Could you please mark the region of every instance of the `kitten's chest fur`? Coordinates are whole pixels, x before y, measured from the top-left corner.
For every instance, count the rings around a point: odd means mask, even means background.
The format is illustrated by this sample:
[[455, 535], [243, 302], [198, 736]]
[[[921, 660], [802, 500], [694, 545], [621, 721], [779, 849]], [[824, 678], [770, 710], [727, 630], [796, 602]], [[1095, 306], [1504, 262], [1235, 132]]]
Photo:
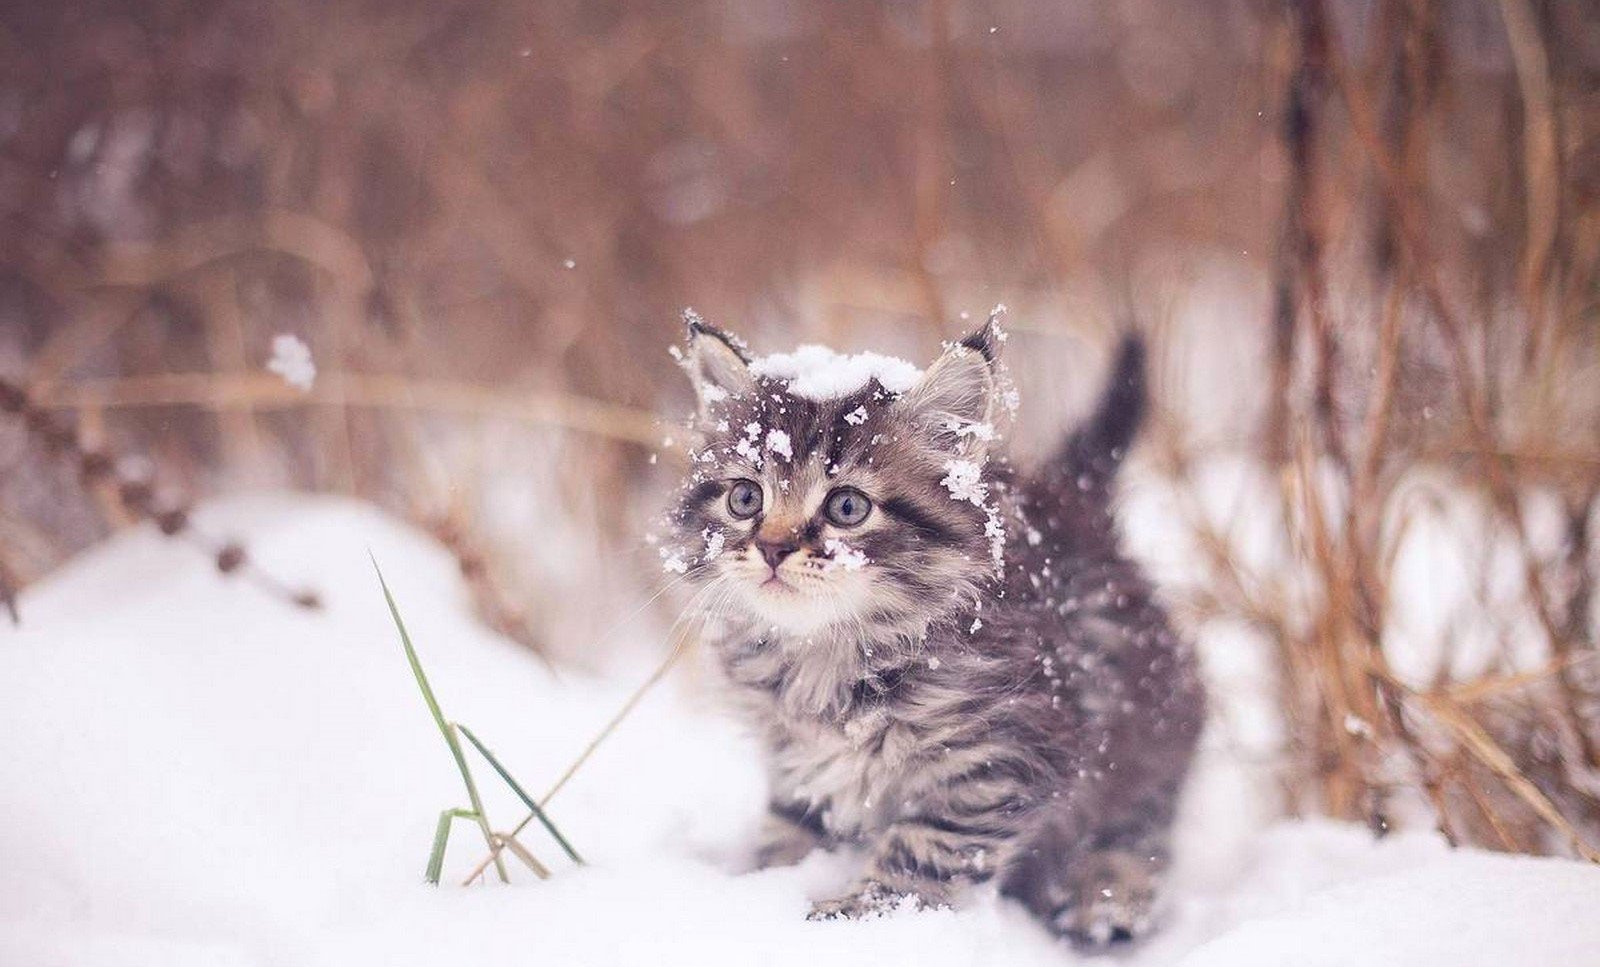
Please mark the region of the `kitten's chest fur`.
[[835, 837], [850, 838], [883, 826], [895, 811], [904, 776], [918, 746], [917, 724], [904, 718], [890, 694], [905, 687], [906, 663], [872, 654], [872, 648], [845, 639], [783, 640], [735, 634], [722, 651], [724, 668], [735, 687], [733, 695], [748, 719], [757, 725], [768, 745], [773, 800], [811, 812]]

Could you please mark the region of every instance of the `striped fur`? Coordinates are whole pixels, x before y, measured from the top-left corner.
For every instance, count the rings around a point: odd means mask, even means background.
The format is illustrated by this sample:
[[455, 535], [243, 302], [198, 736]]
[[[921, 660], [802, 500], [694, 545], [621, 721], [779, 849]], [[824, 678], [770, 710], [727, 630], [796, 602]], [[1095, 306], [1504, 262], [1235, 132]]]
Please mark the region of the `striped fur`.
[[[994, 417], [996, 332], [991, 324], [955, 346], [901, 397], [874, 383], [842, 400], [814, 401], [791, 396], [783, 383], [753, 376], [738, 340], [694, 320], [686, 363], [701, 395], [694, 466], [671, 516], [674, 546], [715, 615], [714, 643], [732, 693], [770, 749], [771, 805], [761, 863], [794, 862], [814, 848], [856, 844], [868, 850], [867, 870], [852, 891], [815, 907], [814, 916], [859, 915], [908, 895], [927, 905], [945, 903], [961, 883], [994, 879], [1060, 935], [1090, 944], [1131, 936], [1148, 925], [1155, 883], [1166, 863], [1168, 828], [1203, 716], [1203, 699], [1188, 645], [1173, 634], [1143, 575], [1118, 552], [1109, 491], [1144, 406], [1142, 347], [1126, 342], [1099, 410], [1044, 466], [1019, 474], [977, 434], [959, 429]], [[848, 529], [829, 522], [821, 508], [831, 489], [856, 487], [874, 502], [868, 519]], [[957, 499], [946, 482], [951, 459], [982, 464], [987, 500]], [[740, 478], [761, 484], [762, 512], [742, 521], [728, 507], [729, 488]], [[1004, 527], [1002, 566], [992, 556], [995, 524]], [[794, 547], [774, 568], [761, 548]]]

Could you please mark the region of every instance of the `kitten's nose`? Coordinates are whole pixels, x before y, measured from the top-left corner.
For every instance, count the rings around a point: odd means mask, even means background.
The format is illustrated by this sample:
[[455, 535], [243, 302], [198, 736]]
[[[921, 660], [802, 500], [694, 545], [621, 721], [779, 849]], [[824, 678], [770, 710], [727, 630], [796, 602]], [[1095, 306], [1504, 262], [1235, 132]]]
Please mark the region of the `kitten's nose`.
[[799, 545], [793, 541], [771, 542], [757, 539], [756, 545], [767, 565], [775, 571], [785, 558], [799, 549]]

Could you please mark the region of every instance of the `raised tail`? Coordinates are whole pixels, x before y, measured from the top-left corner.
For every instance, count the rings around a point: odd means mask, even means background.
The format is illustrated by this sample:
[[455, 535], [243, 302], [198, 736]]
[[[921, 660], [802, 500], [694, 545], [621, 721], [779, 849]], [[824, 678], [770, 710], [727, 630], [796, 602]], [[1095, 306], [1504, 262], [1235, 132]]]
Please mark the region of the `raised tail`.
[[1140, 333], [1129, 331], [1122, 339], [1116, 351], [1109, 375], [1093, 413], [1064, 442], [1051, 468], [1054, 472], [1067, 474], [1079, 491], [1104, 491], [1125, 458], [1143, 422], [1148, 406], [1145, 342]]

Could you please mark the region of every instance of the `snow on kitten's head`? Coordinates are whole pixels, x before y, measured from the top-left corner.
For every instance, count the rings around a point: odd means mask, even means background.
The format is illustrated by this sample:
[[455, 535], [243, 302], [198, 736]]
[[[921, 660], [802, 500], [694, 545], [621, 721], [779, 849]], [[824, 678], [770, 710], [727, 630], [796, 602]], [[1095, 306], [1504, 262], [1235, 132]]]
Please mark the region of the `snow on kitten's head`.
[[925, 373], [905, 361], [874, 354], [844, 356], [815, 345], [761, 359], [753, 358], [740, 340], [687, 312], [688, 346], [680, 357], [699, 398], [690, 471], [670, 518], [674, 534], [662, 554], [708, 589], [708, 602], [790, 634], [807, 635], [835, 625], [866, 634], [916, 633], [930, 621], [970, 604], [980, 584], [993, 572], [998, 516], [986, 502], [949, 489], [950, 466], [984, 467], [998, 404], [996, 354], [1003, 337], [995, 319], [947, 350]]

